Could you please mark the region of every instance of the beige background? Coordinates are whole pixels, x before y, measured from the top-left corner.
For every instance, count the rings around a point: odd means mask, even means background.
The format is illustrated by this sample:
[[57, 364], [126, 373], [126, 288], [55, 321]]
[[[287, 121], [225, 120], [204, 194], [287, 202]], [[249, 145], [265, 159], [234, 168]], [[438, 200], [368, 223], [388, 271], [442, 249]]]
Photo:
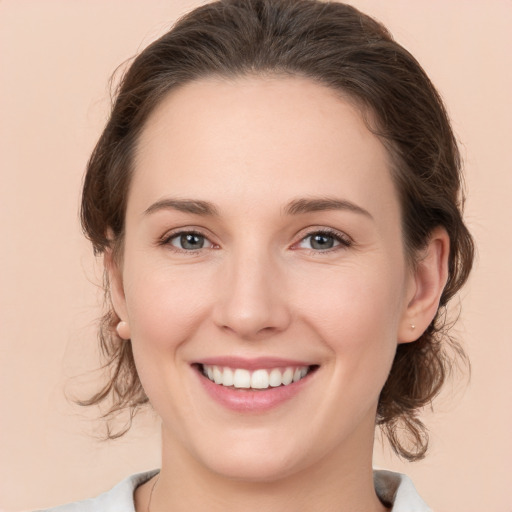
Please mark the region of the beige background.
[[[93, 413], [72, 405], [64, 396], [85, 389], [95, 376], [87, 373], [96, 366], [95, 319], [99, 313], [101, 274], [80, 231], [77, 219], [79, 188], [86, 159], [103, 125], [108, 108], [107, 79], [116, 66], [161, 34], [176, 17], [199, 3], [195, 0], [138, 1], [0, 0], [0, 401], [0, 509], [14, 511], [49, 506], [98, 494], [129, 474], [159, 465], [158, 423], [150, 414], [140, 418], [129, 436], [113, 443], [100, 443], [92, 437], [99, 432]], [[404, 465], [391, 456], [388, 448], [377, 449], [375, 464], [409, 473], [427, 502], [440, 511], [512, 511], [512, 385], [511, 272], [512, 124], [512, 2], [508, 0], [354, 0], [354, 5], [384, 21], [398, 39], [420, 60], [445, 98], [465, 155], [469, 193], [466, 217], [478, 244], [479, 256], [472, 280], [462, 295], [463, 313], [456, 330], [471, 357], [474, 372], [469, 387], [459, 378], [437, 404], [436, 414], [426, 413], [432, 440], [430, 455], [422, 462]]]

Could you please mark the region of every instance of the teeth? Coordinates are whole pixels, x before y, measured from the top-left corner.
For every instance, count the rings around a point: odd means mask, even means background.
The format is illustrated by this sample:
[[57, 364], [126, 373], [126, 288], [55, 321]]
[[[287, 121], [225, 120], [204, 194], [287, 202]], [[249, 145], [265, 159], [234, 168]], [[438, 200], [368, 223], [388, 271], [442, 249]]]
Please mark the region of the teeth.
[[217, 384], [221, 384], [223, 380], [223, 373], [218, 367], [214, 367], [213, 370], [213, 378], [215, 383]]
[[267, 389], [271, 387], [285, 386], [298, 381], [305, 377], [308, 373], [310, 367], [299, 367], [273, 368], [272, 370], [258, 369], [252, 372], [245, 369], [234, 369], [227, 367], [223, 367], [208, 365], [203, 365], [203, 374], [210, 380], [220, 385], [242, 389]]
[[282, 381], [283, 385], [288, 385], [292, 382], [294, 373], [294, 370], [291, 368], [287, 368], [283, 374]]
[[225, 386], [233, 386], [234, 382], [234, 375], [233, 371], [229, 368], [224, 368], [223, 371], [223, 375], [222, 384]]
[[249, 371], [244, 369], [237, 369], [234, 371], [233, 384], [234, 388], [251, 388], [251, 376]]
[[269, 382], [270, 386], [275, 387], [282, 385], [282, 375], [280, 370], [276, 368], [272, 370], [271, 371], [269, 377]]
[[257, 370], [252, 373], [251, 380], [251, 388], [258, 389], [265, 389], [269, 387], [269, 374], [266, 370], [262, 369], [261, 370]]

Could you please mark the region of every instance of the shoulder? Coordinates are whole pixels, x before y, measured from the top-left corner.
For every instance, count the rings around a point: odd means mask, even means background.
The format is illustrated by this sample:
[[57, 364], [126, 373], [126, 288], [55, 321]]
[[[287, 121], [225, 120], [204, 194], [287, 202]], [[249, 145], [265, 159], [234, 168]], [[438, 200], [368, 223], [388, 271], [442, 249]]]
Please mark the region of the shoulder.
[[392, 506], [392, 512], [432, 512], [432, 509], [428, 507], [419, 495], [415, 488], [413, 483], [410, 478], [403, 474], [384, 470], [374, 470], [374, 484], [376, 492], [382, 502]]
[[36, 511], [37, 512], [135, 512], [133, 495], [136, 488], [154, 476], [159, 470], [155, 470], [133, 475], [122, 481], [110, 490], [94, 498], [68, 504], [44, 510]]

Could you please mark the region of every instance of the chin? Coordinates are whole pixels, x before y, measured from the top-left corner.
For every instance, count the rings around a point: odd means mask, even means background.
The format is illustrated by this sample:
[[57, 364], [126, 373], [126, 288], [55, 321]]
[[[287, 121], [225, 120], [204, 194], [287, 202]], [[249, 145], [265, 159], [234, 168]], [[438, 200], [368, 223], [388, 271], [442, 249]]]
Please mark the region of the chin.
[[213, 461], [208, 465], [210, 470], [220, 476], [232, 480], [255, 483], [266, 483], [280, 480], [299, 471], [304, 464], [301, 465], [299, 461], [285, 458], [277, 454], [253, 453], [255, 454], [237, 456], [237, 454], [229, 454], [222, 460], [217, 460]]
[[[194, 457], [204, 468], [213, 473], [231, 480], [260, 483], [277, 481], [302, 471], [318, 462], [322, 457], [320, 440], [306, 439], [302, 435], [292, 439], [289, 434], [290, 430], [289, 426], [285, 430], [277, 428], [249, 432], [247, 428], [233, 430], [228, 436], [226, 430], [208, 439], [204, 438], [192, 448]], [[302, 438], [302, 442], [298, 442], [298, 437]], [[304, 449], [309, 443], [310, 449]]]

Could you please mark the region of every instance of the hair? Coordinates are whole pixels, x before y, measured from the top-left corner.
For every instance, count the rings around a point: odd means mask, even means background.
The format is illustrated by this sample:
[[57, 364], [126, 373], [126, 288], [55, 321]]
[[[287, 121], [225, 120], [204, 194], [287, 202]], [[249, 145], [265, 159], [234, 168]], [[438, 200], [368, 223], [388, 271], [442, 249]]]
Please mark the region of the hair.
[[[220, 0], [197, 8], [180, 19], [171, 30], [151, 44], [134, 59], [118, 85], [110, 117], [89, 160], [84, 182], [81, 210], [82, 226], [97, 255], [109, 250], [119, 257], [122, 251], [126, 205], [137, 142], [149, 116], [171, 90], [198, 79], [209, 77], [234, 78], [252, 75], [305, 77], [339, 92], [358, 106], [370, 130], [379, 137], [391, 157], [393, 178], [400, 198], [405, 254], [413, 265], [435, 227], [445, 227], [450, 239], [449, 273], [436, 316], [423, 334], [413, 343], [399, 344], [389, 376], [380, 395], [376, 419], [397, 454], [409, 460], [418, 460], [425, 455], [428, 445], [428, 433], [418, 414], [439, 392], [457, 356], [466, 361], [464, 351], [447, 333], [445, 306], [467, 279], [472, 265], [474, 250], [472, 239], [462, 219], [464, 201], [460, 154], [442, 99], [415, 58], [395, 40], [383, 25], [349, 5], [311, 0]], [[102, 320], [99, 335], [108, 381], [84, 405], [107, 403], [106, 419], [110, 420], [123, 411], [130, 411], [129, 421], [115, 432], [107, 426], [107, 438], [119, 437], [129, 429], [134, 415], [148, 400], [137, 375], [131, 345], [118, 337], [115, 327], [119, 320], [110, 302], [108, 277], [105, 272], [105, 291], [108, 310]]]

